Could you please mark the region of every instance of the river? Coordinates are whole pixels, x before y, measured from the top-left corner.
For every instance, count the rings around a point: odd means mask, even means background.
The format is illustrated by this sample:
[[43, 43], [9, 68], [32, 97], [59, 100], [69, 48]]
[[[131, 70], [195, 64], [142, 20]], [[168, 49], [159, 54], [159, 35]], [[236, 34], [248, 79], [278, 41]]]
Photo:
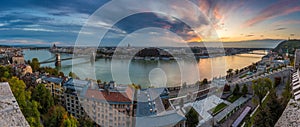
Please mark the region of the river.
[[[230, 69], [240, 69], [258, 61], [262, 58], [263, 55], [251, 54], [239, 54], [231, 56], [225, 56], [210, 58], [200, 59], [194, 67], [193, 63], [188, 61], [156, 61], [134, 60], [130, 61], [122, 59], [113, 60], [107, 59], [97, 59], [94, 64], [91, 64], [88, 59], [82, 58], [73, 60], [62, 61], [62, 67], [59, 69], [67, 75], [71, 71], [75, 72], [79, 77], [83, 79], [88, 78], [99, 79], [103, 81], [109, 81], [113, 80], [121, 84], [127, 84], [132, 83], [139, 84], [143, 87], [147, 87], [151, 84], [164, 84], [159, 86], [175, 86], [179, 85], [184, 82], [190, 83], [194, 83], [198, 79], [205, 79], [203, 78], [211, 79], [214, 77], [218, 77], [226, 75], [226, 70]], [[25, 60], [30, 60], [33, 58], [38, 58], [40, 62], [53, 58], [56, 54], [51, 53], [47, 50], [24, 50], [23, 52], [25, 55]], [[61, 54], [61, 58], [65, 58], [73, 56], [68, 54]], [[54, 67], [54, 63], [49, 63], [45, 64], [40, 65]], [[190, 72], [199, 72], [199, 77], [195, 78], [195, 74]], [[258, 52], [264, 52], [262, 51], [255, 51]], [[183, 71], [181, 67], [184, 67]]]

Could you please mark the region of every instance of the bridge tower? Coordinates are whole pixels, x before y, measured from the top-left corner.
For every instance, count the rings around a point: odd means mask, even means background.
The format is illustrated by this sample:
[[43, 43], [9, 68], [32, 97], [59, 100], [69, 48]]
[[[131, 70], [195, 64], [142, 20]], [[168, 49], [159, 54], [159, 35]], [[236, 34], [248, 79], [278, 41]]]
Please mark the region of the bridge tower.
[[56, 67], [60, 67], [61, 65], [61, 57], [59, 53], [57, 53], [56, 56], [56, 60], [55, 65]]
[[95, 51], [94, 53], [93, 51], [90, 58], [90, 62], [93, 64], [94, 64], [96, 57]]

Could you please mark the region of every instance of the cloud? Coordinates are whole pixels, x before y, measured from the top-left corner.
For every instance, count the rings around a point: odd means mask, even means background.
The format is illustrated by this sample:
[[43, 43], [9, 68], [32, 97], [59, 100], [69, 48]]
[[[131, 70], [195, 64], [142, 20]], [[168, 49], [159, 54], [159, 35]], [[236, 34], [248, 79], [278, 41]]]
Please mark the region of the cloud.
[[272, 23], [273, 26], [277, 26], [288, 25], [300, 24], [300, 20], [288, 19], [284, 20], [282, 20]]
[[226, 21], [229, 17], [230, 19], [230, 14], [238, 9], [242, 9], [245, 3], [246, 2], [239, 0], [223, 1], [205, 0], [191, 0], [196, 4], [197, 4], [204, 15], [208, 17], [209, 21], [212, 23], [216, 30], [217, 29], [223, 29], [224, 25], [224, 21]]
[[280, 16], [286, 15], [291, 13], [300, 11], [300, 6], [297, 5], [298, 0], [281, 0], [283, 1], [279, 1], [273, 4], [272, 4], [258, 13], [257, 15], [250, 19], [246, 21], [243, 25], [243, 27], [249, 27], [257, 24], [268, 19], [269, 19]]
[[245, 35], [245, 37], [251, 37], [256, 35], [250, 34], [249, 35]]
[[6, 23], [0, 23], [0, 27], [7, 25]]
[[282, 28], [284, 27], [275, 29], [273, 30], [284, 30], [288, 28]]
[[49, 44], [49, 42], [45, 42], [40, 40], [33, 40], [19, 39], [1, 39], [0, 42], [2, 44], [40, 44], [38, 45], [43, 44]]
[[[165, 29], [176, 34], [188, 42], [193, 41], [201, 41], [200, 37], [186, 24], [178, 19], [172, 17], [174, 21], [170, 22], [169, 19], [163, 18], [163, 16], [157, 16], [156, 14], [152, 13], [138, 13], [140, 14], [135, 14], [127, 17], [123, 19], [116, 23], [113, 27], [109, 27], [109, 25], [105, 23], [99, 23], [97, 24], [102, 24], [103, 28], [109, 29], [108, 33], [105, 35], [102, 41], [112, 41], [107, 39], [113, 39], [114, 37], [114, 41], [117, 42], [121, 41], [124, 37], [140, 29], [148, 28], [152, 28], [150, 27]], [[164, 37], [162, 36], [168, 36], [163, 33], [160, 33], [162, 38]]]

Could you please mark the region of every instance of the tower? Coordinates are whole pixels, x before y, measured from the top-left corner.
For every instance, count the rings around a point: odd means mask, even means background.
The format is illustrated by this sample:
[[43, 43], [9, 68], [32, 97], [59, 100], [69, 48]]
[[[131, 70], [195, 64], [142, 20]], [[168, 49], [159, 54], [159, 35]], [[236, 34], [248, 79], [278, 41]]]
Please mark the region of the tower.
[[57, 53], [56, 56], [56, 60], [55, 65], [56, 67], [60, 67], [61, 65], [61, 58], [59, 53]]
[[96, 57], [95, 51], [94, 53], [93, 51], [90, 57], [90, 61], [93, 65], [94, 64]]

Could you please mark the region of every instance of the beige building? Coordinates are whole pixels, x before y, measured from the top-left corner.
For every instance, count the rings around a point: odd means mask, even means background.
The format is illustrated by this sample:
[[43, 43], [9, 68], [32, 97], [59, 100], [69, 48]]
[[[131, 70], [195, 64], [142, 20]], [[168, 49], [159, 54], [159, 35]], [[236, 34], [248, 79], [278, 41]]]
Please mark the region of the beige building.
[[25, 61], [23, 56], [13, 56], [12, 59], [12, 63], [15, 64], [25, 64]]
[[95, 121], [99, 126], [112, 127], [121, 127], [144, 126], [177, 126], [175, 127], [185, 126], [185, 118], [181, 111], [175, 109], [168, 99], [168, 90], [164, 88], [152, 88], [141, 90], [136, 90], [134, 86], [128, 85], [118, 85], [113, 82], [106, 84], [97, 84], [97, 86], [95, 82], [90, 81], [73, 79], [69, 79], [63, 86], [65, 91], [66, 108], [68, 112], [77, 118], [84, 117], [88, 117]]
[[129, 127], [133, 126], [133, 122], [132, 118], [133, 112], [133, 96], [134, 92], [133, 88], [129, 87], [124, 91], [117, 91], [114, 89], [87, 89], [81, 97], [81, 102], [83, 105], [84, 109], [90, 118], [95, 121], [98, 125], [102, 126], [111, 127], [115, 127], [120, 126], [125, 127]]
[[32, 69], [30, 65], [22, 64], [17, 64], [19, 65], [15, 65], [14, 67], [16, 75], [21, 76], [19, 77], [26, 75], [27, 73], [32, 74]]
[[81, 105], [79, 98], [80, 94], [83, 89], [87, 89], [91, 83], [90, 81], [82, 80], [81, 80], [70, 78], [69, 80], [65, 82], [63, 86], [64, 90], [65, 106], [67, 111], [75, 117], [77, 118], [86, 117], [86, 114], [82, 106]]
[[64, 89], [62, 85], [63, 85], [63, 83], [64, 79], [55, 77], [48, 77], [44, 76], [46, 77], [42, 77], [42, 83], [44, 83], [45, 84], [47, 89], [51, 92], [52, 96], [54, 97], [58, 104], [63, 105], [61, 106], [65, 106]]

